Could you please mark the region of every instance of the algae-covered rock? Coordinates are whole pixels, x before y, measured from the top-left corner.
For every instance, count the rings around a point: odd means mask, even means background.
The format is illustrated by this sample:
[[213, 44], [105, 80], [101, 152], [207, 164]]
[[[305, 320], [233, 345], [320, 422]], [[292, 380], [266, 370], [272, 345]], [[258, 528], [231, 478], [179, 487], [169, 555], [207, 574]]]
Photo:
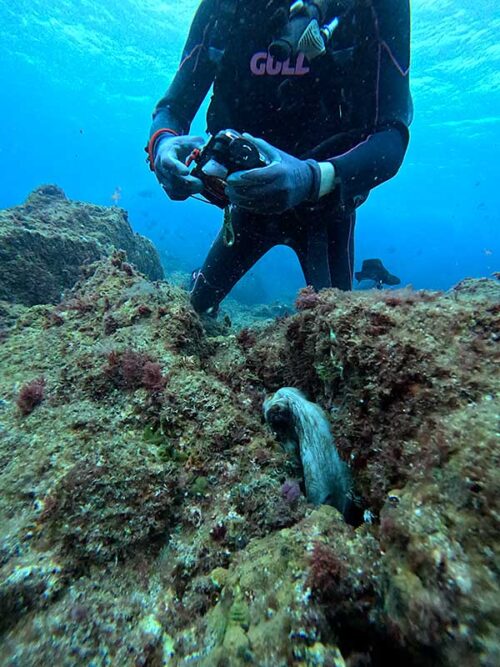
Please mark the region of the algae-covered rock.
[[[165, 282], [150, 282], [133, 268], [120, 251], [84, 267], [80, 280], [58, 303], [33, 306], [0, 303], [0, 599], [0, 665], [44, 665], [241, 667], [251, 664], [261, 667], [384, 667], [395, 664], [413, 667], [491, 667], [499, 662], [498, 529], [499, 504], [498, 373], [498, 281], [468, 281], [448, 294], [409, 291], [345, 294], [334, 290], [298, 296], [298, 314], [234, 334], [228, 326], [208, 331], [190, 306], [188, 292]], [[286, 385], [298, 388], [324, 411], [342, 461], [352, 469], [352, 501], [363, 517], [348, 525], [337, 509], [307, 504], [303, 472], [260, 419], [264, 397]], [[38, 192], [30, 206], [53, 201], [65, 202], [60, 191]]]
[[111, 254], [114, 250], [121, 249], [125, 251], [129, 261], [151, 280], [158, 280], [164, 276], [157, 251], [149, 240], [133, 232], [129, 224], [126, 211], [115, 207], [106, 207], [68, 200], [62, 190], [54, 185], [43, 185], [31, 193], [24, 204], [10, 209], [0, 211], [0, 299], [31, 305], [57, 302], [63, 290], [72, 287], [79, 277], [81, 266]]
[[285, 383], [293, 384], [330, 408], [332, 427], [341, 456], [350, 462], [361, 504], [366, 506], [365, 516], [378, 527], [382, 570], [377, 584], [387, 631], [386, 639], [406, 652], [404, 660], [416, 665], [496, 664], [499, 658], [498, 629], [500, 621], [498, 598], [500, 465], [499, 410], [500, 384], [498, 343], [500, 336], [500, 282], [490, 279], [468, 280], [446, 294], [405, 290], [367, 294], [341, 294], [333, 290], [298, 296], [299, 315], [255, 333], [254, 343], [246, 348], [247, 365], [271, 389]]
[[8, 564], [0, 569], [0, 633], [12, 626], [27, 612], [48, 606], [56, 599], [57, 595], [64, 587], [65, 575], [59, 563], [48, 558], [44, 554], [40, 554], [37, 560], [18, 558], [11, 559]]
[[500, 559], [500, 546], [498, 542], [498, 504], [500, 459], [498, 425], [499, 414], [491, 409], [491, 396], [476, 404], [467, 406], [449, 415], [440, 426], [441, 436], [447, 438], [451, 451], [448, 463], [435, 469], [422, 481], [409, 484], [399, 493], [390, 495], [381, 513], [380, 540], [385, 553], [383, 564], [383, 593], [388, 620], [400, 639], [417, 654], [422, 653], [438, 664], [459, 664], [466, 655], [474, 656], [478, 664], [495, 664], [500, 657], [500, 648], [494, 639], [500, 622], [497, 569]]
[[[365, 531], [356, 532], [345, 525], [338, 511], [326, 506], [312, 512], [292, 528], [282, 530], [249, 544], [246, 550], [240, 554], [223, 578], [219, 600], [202, 621], [195, 619], [183, 630], [178, 639], [175, 665], [195, 664], [204, 667], [221, 664], [240, 666], [254, 664], [269, 667], [285, 667], [290, 664], [313, 666], [345, 665], [337, 642], [347, 642], [357, 626], [360, 633], [364, 631], [365, 637], [359, 637], [359, 648], [371, 641], [374, 623], [369, 621], [367, 612], [372, 604], [367, 600], [379, 566], [375, 539]], [[316, 544], [329, 544], [343, 570], [343, 579], [334, 585], [340, 632], [327, 632], [328, 621], [324, 611], [326, 600], [317, 597], [315, 576], [326, 576], [323, 572], [310, 575]], [[351, 628], [340, 620], [347, 611], [344, 605], [349, 607]], [[195, 652], [188, 651], [191, 646], [197, 647]], [[215, 571], [212, 576], [219, 578]]]
[[[304, 505], [287, 506], [280, 497], [280, 481], [287, 476], [287, 461], [264, 428], [244, 392], [238, 394], [209, 371], [205, 363], [216, 343], [208, 339], [185, 291], [164, 283], [151, 283], [129, 266], [122, 253], [114, 253], [108, 260], [85, 266], [85, 276], [58, 305], [4, 306], [5, 333], [0, 352], [0, 601], [9, 614], [0, 646], [0, 663], [8, 665], [16, 654], [23, 665], [82, 662], [133, 665], [171, 653], [179, 625], [165, 621], [192, 577], [203, 577], [215, 567], [223, 568], [255, 535], [267, 532], [269, 524], [291, 525], [304, 510]], [[36, 378], [43, 378], [43, 398], [26, 411], [18, 400]], [[266, 452], [253, 493], [253, 507], [240, 506], [256, 478], [255, 452]], [[265, 516], [253, 513], [261, 497], [271, 510]], [[196, 583], [199, 601], [212, 590]], [[40, 563], [56, 563], [57, 573], [40, 567]]]
[[43, 500], [40, 521], [40, 530], [47, 540], [59, 544], [62, 551], [70, 556], [74, 565], [81, 562], [93, 562], [104, 563], [110, 560], [126, 557], [132, 548], [143, 548], [157, 536], [166, 533], [174, 519], [177, 502], [177, 486], [173, 466], [155, 465], [151, 463], [147, 466], [138, 461], [134, 467], [122, 463], [118, 454], [111, 452], [105, 463], [97, 459], [82, 460], [67, 472]]
[[286, 384], [303, 390], [309, 398], [328, 406], [332, 419], [332, 432], [339, 450], [357, 474], [357, 482], [372, 509], [381, 507], [390, 488], [401, 485], [410, 477], [421, 475], [446, 460], [453, 440], [441, 435], [435, 420], [468, 403], [475, 403], [490, 394], [494, 408], [500, 384], [497, 370], [500, 311], [500, 281], [487, 279], [463, 283], [447, 294], [406, 290], [368, 293], [342, 293], [336, 290], [323, 290], [304, 306], [299, 296], [298, 304], [302, 309], [298, 314], [256, 333], [254, 343], [246, 349], [246, 364], [271, 391]]

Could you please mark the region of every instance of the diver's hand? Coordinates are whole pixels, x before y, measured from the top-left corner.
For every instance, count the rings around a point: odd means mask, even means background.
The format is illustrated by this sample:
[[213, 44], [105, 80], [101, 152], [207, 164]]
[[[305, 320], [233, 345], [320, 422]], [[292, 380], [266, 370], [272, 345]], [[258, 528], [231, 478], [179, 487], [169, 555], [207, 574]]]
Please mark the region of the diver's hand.
[[172, 136], [161, 137], [155, 149], [154, 171], [158, 179], [168, 196], [173, 200], [184, 200], [193, 194], [200, 193], [204, 187], [201, 180], [190, 175], [190, 169], [185, 165], [186, 160], [195, 148], [201, 148], [205, 143], [203, 137], [185, 136]]
[[257, 139], [245, 133], [245, 137], [254, 143], [269, 162], [268, 166], [251, 170], [235, 172], [229, 176], [227, 182], [226, 193], [232, 204], [263, 214], [280, 213], [297, 206], [306, 201], [318, 201], [321, 176], [321, 172], [318, 162], [311, 160], [301, 160], [274, 147], [262, 139]]

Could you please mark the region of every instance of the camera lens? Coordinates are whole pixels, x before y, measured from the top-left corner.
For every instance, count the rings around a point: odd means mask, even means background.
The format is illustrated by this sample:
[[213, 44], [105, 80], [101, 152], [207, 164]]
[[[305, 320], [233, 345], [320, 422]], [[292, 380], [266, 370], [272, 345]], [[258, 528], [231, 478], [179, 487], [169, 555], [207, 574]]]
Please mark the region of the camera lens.
[[248, 169], [252, 169], [260, 166], [259, 152], [255, 145], [240, 137], [231, 143], [229, 156], [230, 162], [230, 170]]

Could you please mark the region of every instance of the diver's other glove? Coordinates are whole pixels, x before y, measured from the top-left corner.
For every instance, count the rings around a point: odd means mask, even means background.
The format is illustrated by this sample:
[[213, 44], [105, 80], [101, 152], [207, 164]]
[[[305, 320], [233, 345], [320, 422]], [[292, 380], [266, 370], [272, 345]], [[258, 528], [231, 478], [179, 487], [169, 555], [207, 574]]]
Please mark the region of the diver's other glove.
[[201, 149], [205, 143], [204, 137], [184, 135], [179, 136], [165, 135], [160, 138], [155, 146], [154, 171], [160, 183], [170, 199], [178, 201], [186, 199], [193, 194], [200, 193], [203, 189], [203, 184], [201, 180], [190, 175], [190, 170], [185, 164], [187, 159], [195, 149]]
[[227, 180], [226, 193], [232, 204], [263, 214], [281, 213], [298, 205], [305, 202], [316, 202], [319, 198], [321, 178], [321, 170], [318, 162], [314, 160], [301, 160], [273, 146], [264, 140], [255, 138], [248, 134], [243, 134], [245, 138], [254, 143], [270, 164], [264, 167], [232, 173]]

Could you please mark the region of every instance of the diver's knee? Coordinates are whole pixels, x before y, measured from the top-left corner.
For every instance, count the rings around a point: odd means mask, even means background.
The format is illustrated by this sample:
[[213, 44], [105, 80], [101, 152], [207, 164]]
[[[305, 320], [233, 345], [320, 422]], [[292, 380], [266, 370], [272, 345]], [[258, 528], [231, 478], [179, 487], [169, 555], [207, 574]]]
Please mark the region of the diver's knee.
[[190, 301], [193, 308], [201, 317], [206, 317], [214, 319], [217, 317], [219, 309], [219, 304], [215, 294], [210, 290], [205, 287], [197, 288], [195, 288], [190, 295]]

